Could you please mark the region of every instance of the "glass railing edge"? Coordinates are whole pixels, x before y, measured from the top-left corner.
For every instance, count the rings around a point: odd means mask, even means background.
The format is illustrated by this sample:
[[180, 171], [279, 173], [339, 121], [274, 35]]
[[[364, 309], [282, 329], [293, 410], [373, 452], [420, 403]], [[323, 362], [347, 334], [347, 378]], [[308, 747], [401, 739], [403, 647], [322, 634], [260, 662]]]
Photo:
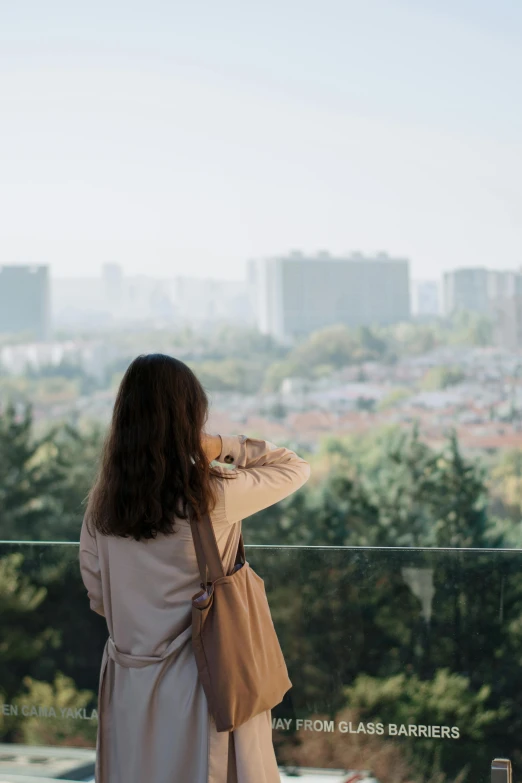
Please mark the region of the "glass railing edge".
[[[467, 552], [486, 553], [515, 552], [522, 553], [522, 548], [494, 547], [429, 547], [407, 546], [364, 546], [350, 545], [342, 546], [338, 545], [274, 544], [245, 544], [246, 549], [260, 549], [264, 550], [281, 549], [289, 550], [364, 551], [397, 551], [420, 552]], [[0, 540], [0, 545], [53, 546], [68, 546], [79, 547], [79, 541], [50, 541], [28, 540]]]

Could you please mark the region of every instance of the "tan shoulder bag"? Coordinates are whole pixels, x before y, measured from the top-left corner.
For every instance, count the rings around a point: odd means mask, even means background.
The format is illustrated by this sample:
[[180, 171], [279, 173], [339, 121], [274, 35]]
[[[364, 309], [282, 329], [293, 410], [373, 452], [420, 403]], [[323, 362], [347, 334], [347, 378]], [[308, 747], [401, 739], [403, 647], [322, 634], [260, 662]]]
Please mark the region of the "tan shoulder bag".
[[263, 581], [250, 567], [246, 560], [243, 539], [241, 535], [233, 573], [226, 576], [210, 518], [206, 514], [199, 523], [191, 519], [191, 529], [203, 588], [192, 599], [192, 628], [193, 646], [200, 679], [218, 731], [232, 731], [256, 715], [275, 707], [291, 687], [286, 666], [272, 620]]

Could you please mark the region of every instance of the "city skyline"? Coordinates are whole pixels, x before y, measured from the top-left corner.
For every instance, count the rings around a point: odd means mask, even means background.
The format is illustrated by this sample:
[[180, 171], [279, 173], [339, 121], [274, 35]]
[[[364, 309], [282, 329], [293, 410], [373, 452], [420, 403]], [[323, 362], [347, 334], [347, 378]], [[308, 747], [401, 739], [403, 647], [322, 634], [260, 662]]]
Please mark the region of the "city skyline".
[[[285, 344], [299, 337], [333, 325], [378, 327], [436, 318], [451, 318], [458, 312], [476, 313], [490, 318], [497, 343], [516, 348], [522, 345], [522, 270], [496, 270], [479, 267], [458, 268], [446, 273], [440, 281], [412, 279], [409, 259], [395, 258], [383, 253], [370, 257], [357, 253], [336, 257], [325, 251], [310, 257], [296, 251], [271, 258], [249, 261], [247, 277], [242, 280], [194, 277], [187, 275], [164, 279], [143, 275], [126, 275], [118, 264], [104, 264], [97, 277], [52, 277], [48, 266], [0, 265], [0, 298], [4, 302], [1, 335], [33, 332], [35, 313], [40, 308], [44, 317], [36, 329], [40, 339], [49, 333], [49, 328], [104, 329], [124, 324], [177, 328], [188, 324], [203, 326], [228, 323], [257, 328], [261, 334], [268, 334]], [[36, 278], [46, 281], [34, 287]]]
[[371, 0], [363, 5], [354, 2], [241, 4], [228, 0], [219, 5], [166, 7], [157, 0], [140, 10], [115, 0], [108, 8], [99, 1], [81, 8], [55, 2], [11, 7], [4, 12], [0, 29], [0, 60], [2, 113], [0, 257], [4, 263], [51, 264], [53, 276], [84, 276], [104, 262], [120, 263], [128, 275], [146, 271], [158, 277], [183, 274], [238, 279], [248, 258], [269, 256], [297, 247], [309, 254], [327, 246], [337, 256], [351, 249], [371, 254], [381, 251], [411, 259], [413, 278], [439, 278], [445, 270], [462, 266], [515, 267], [522, 259], [522, 237], [519, 230], [522, 202], [521, 110], [513, 100], [522, 68], [522, 10], [503, 0], [491, 8], [485, 3], [442, 3]]
[[184, 278], [194, 280], [232, 283], [247, 282], [249, 265], [282, 257], [300, 256], [304, 259], [324, 258], [334, 260], [354, 258], [369, 259], [380, 256], [387, 257], [401, 257], [409, 263], [411, 272], [409, 277], [411, 284], [436, 284], [442, 287], [445, 275], [464, 270], [473, 271], [477, 269], [502, 273], [522, 273], [522, 263], [495, 267], [490, 264], [471, 264], [445, 268], [439, 275], [430, 276], [414, 273], [415, 265], [409, 257], [392, 255], [385, 250], [374, 253], [362, 251], [347, 251], [343, 253], [334, 253], [322, 248], [309, 253], [295, 248], [265, 256], [252, 257], [244, 260], [236, 278], [220, 274], [220, 269], [211, 270], [212, 274], [198, 274], [198, 269], [182, 268], [178, 271], [166, 269], [166, 275], [154, 274], [147, 268], [135, 271], [128, 271], [123, 264], [112, 261], [106, 261], [91, 265], [86, 271], [73, 274], [56, 274], [56, 266], [51, 263], [42, 264], [28, 261], [0, 262], [0, 267], [33, 267], [44, 266], [48, 267], [51, 280], [75, 281], [84, 279], [92, 282], [103, 279], [103, 271], [106, 266], [119, 268], [124, 278], [140, 278], [157, 281], [173, 281]]

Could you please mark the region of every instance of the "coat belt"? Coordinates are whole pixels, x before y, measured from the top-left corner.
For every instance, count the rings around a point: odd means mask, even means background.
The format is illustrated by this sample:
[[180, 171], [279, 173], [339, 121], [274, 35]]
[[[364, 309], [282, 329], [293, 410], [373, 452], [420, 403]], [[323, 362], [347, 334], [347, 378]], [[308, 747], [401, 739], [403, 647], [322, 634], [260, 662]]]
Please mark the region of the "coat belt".
[[134, 655], [122, 652], [117, 648], [112, 638], [110, 636], [107, 642], [106, 649], [107, 657], [119, 665], [126, 668], [141, 668], [162, 662], [173, 655], [191, 638], [192, 632], [192, 628], [190, 625], [169, 644], [161, 655], [155, 656]]

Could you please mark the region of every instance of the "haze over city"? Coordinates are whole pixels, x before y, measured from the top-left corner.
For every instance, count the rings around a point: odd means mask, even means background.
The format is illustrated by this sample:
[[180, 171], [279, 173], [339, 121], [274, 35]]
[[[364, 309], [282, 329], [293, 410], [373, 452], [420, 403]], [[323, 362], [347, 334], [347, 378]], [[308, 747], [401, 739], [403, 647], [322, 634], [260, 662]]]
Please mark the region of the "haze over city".
[[0, 29], [0, 98], [2, 107], [0, 209], [0, 263], [50, 264], [54, 276], [96, 276], [102, 263], [117, 262], [127, 274], [145, 273], [162, 278], [180, 274], [228, 278], [244, 277], [246, 259], [293, 250], [372, 253], [382, 251], [410, 259], [413, 277], [440, 278], [442, 271], [461, 266], [517, 268], [522, 258], [522, 111], [515, 100], [522, 71], [521, 7], [504, 0], [491, 5], [484, 2], [339, 2], [242, 4], [231, 0], [219, 3], [131, 5], [96, 1], [86, 5], [32, 1], [3, 8]]

